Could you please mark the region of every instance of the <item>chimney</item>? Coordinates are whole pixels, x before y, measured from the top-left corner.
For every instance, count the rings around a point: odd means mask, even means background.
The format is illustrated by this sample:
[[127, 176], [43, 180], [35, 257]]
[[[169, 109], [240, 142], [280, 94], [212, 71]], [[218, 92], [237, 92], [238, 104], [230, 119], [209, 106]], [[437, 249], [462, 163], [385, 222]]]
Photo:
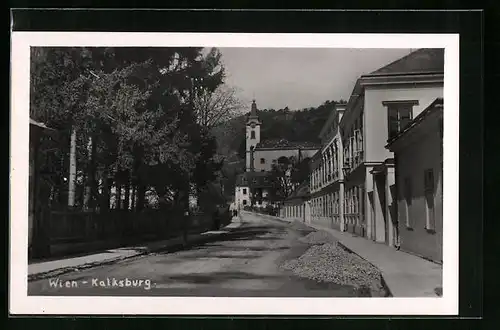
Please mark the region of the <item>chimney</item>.
[[335, 110], [337, 113], [338, 122], [339, 124], [345, 111], [347, 106], [347, 103], [339, 103], [335, 104]]

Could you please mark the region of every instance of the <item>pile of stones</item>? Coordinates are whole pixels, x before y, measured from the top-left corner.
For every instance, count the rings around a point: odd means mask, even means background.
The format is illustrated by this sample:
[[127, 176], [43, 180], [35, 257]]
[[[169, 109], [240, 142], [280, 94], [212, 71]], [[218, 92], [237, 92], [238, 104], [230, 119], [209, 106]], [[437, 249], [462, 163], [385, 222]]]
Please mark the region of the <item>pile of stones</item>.
[[338, 241], [331, 234], [325, 231], [319, 230], [321, 231], [315, 231], [303, 237], [299, 238], [299, 241], [303, 243], [314, 245], [319, 245], [329, 243], [335, 243]]
[[[313, 245], [299, 258], [287, 261], [281, 266], [284, 269], [292, 271], [297, 276], [314, 280], [318, 282], [331, 282], [342, 285], [350, 285], [362, 290], [368, 288], [373, 292], [383, 292], [381, 281], [382, 279], [380, 271], [374, 266], [357, 255], [346, 250], [337, 243], [327, 243], [319, 245]], [[310, 237], [319, 237], [324, 234], [316, 234]]]

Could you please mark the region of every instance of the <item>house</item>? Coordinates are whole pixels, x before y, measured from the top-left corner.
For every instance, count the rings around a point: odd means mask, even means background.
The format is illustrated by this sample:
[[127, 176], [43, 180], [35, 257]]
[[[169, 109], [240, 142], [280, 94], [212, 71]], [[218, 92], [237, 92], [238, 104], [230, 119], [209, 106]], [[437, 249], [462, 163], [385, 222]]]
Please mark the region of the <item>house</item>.
[[284, 202], [283, 208], [280, 211], [280, 217], [284, 218], [290, 221], [294, 221], [296, 220], [302, 222], [309, 223], [311, 218], [310, 215], [310, 199], [309, 182], [303, 182]]
[[235, 196], [235, 209], [241, 209], [247, 206], [254, 205], [258, 207], [265, 207], [270, 204], [269, 199], [272, 187], [272, 183], [268, 172], [246, 172], [245, 173], [238, 175], [236, 179]]
[[397, 228], [395, 166], [393, 152], [386, 148], [387, 141], [406, 129], [410, 123], [436, 99], [443, 97], [444, 67], [444, 49], [419, 49], [374, 72], [362, 76], [357, 80], [351, 95], [345, 107], [336, 108], [322, 130], [323, 146], [311, 163], [311, 186], [312, 222], [350, 232], [365, 238], [393, 246], [397, 245]]
[[396, 172], [396, 189], [398, 193], [396, 201], [399, 237], [399, 245], [402, 250], [442, 263], [443, 217], [443, 98], [438, 98], [412, 120], [408, 126], [388, 141], [387, 148], [394, 153]]

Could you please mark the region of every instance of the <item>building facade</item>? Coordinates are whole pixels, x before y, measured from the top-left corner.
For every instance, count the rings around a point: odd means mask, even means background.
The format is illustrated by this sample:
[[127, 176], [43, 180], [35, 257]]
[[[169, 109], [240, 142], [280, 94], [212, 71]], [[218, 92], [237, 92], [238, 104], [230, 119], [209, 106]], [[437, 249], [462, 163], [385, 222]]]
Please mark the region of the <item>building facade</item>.
[[387, 145], [388, 150], [394, 153], [396, 172], [396, 185], [398, 194], [396, 199], [397, 215], [398, 219], [399, 243], [401, 250], [419, 255], [437, 262], [442, 262], [443, 218], [443, 100], [439, 97], [426, 109], [415, 118], [406, 129], [392, 138]]
[[310, 185], [311, 193], [311, 220], [319, 224], [351, 233], [393, 246], [398, 245], [397, 193], [393, 152], [386, 148], [387, 141], [406, 129], [411, 122], [436, 99], [443, 97], [444, 65], [444, 49], [420, 49], [370, 74], [361, 76], [357, 81], [347, 104], [337, 107], [321, 132], [323, 146], [311, 163]]
[[280, 211], [280, 217], [285, 218], [290, 221], [298, 221], [306, 223], [310, 223], [311, 219], [311, 214], [310, 193], [309, 186], [308, 182], [304, 182], [293, 192], [291, 196], [286, 199], [283, 206]]
[[343, 160], [341, 132], [339, 125], [346, 108], [346, 104], [336, 104], [334, 111], [330, 115], [328, 119], [320, 133], [323, 146], [319, 152], [311, 159], [311, 171], [309, 180], [311, 196], [311, 222], [340, 230], [344, 230], [344, 200], [342, 197], [344, 194], [344, 185], [342, 167]]

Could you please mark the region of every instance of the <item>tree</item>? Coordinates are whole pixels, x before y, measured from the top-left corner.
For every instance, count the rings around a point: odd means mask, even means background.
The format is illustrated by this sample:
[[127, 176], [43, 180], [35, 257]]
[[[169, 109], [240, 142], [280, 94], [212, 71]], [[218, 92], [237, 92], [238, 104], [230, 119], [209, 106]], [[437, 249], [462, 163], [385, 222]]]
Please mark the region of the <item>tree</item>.
[[[214, 48], [207, 55], [203, 55], [200, 48], [126, 48], [32, 48], [32, 86], [31, 113], [34, 118], [66, 131], [68, 139], [71, 132], [66, 128], [71, 127], [78, 129], [77, 148], [79, 166], [88, 169], [88, 183], [95, 187], [95, 172], [101, 172], [103, 186], [107, 186], [108, 173], [113, 176], [116, 184], [128, 187], [132, 176], [137, 187], [140, 210], [147, 185], [154, 185], [159, 193], [173, 189], [180, 189], [184, 179], [192, 177], [196, 169], [205, 166], [206, 171], [216, 171], [213, 148], [196, 149], [213, 139], [207, 134], [199, 134], [201, 127], [197, 124], [192, 102], [194, 98], [193, 76], [197, 82], [196, 87], [208, 95], [222, 83], [224, 76], [224, 69], [220, 63], [220, 53]], [[70, 148], [63, 147], [63, 155], [66, 159]], [[87, 148], [89, 140], [92, 148]], [[162, 171], [160, 176], [154, 174]]]
[[293, 191], [296, 184], [292, 180], [292, 170], [297, 161], [295, 157], [292, 156], [287, 158], [283, 156], [278, 159], [277, 163], [273, 164], [271, 172], [272, 194], [272, 200], [277, 201], [283, 202], [286, 198], [290, 196]]
[[197, 121], [201, 126], [211, 129], [217, 125], [233, 118], [241, 111], [244, 106], [237, 96], [236, 89], [225, 85], [220, 85], [216, 90], [212, 92], [204, 90], [195, 97], [194, 104], [194, 108]]

